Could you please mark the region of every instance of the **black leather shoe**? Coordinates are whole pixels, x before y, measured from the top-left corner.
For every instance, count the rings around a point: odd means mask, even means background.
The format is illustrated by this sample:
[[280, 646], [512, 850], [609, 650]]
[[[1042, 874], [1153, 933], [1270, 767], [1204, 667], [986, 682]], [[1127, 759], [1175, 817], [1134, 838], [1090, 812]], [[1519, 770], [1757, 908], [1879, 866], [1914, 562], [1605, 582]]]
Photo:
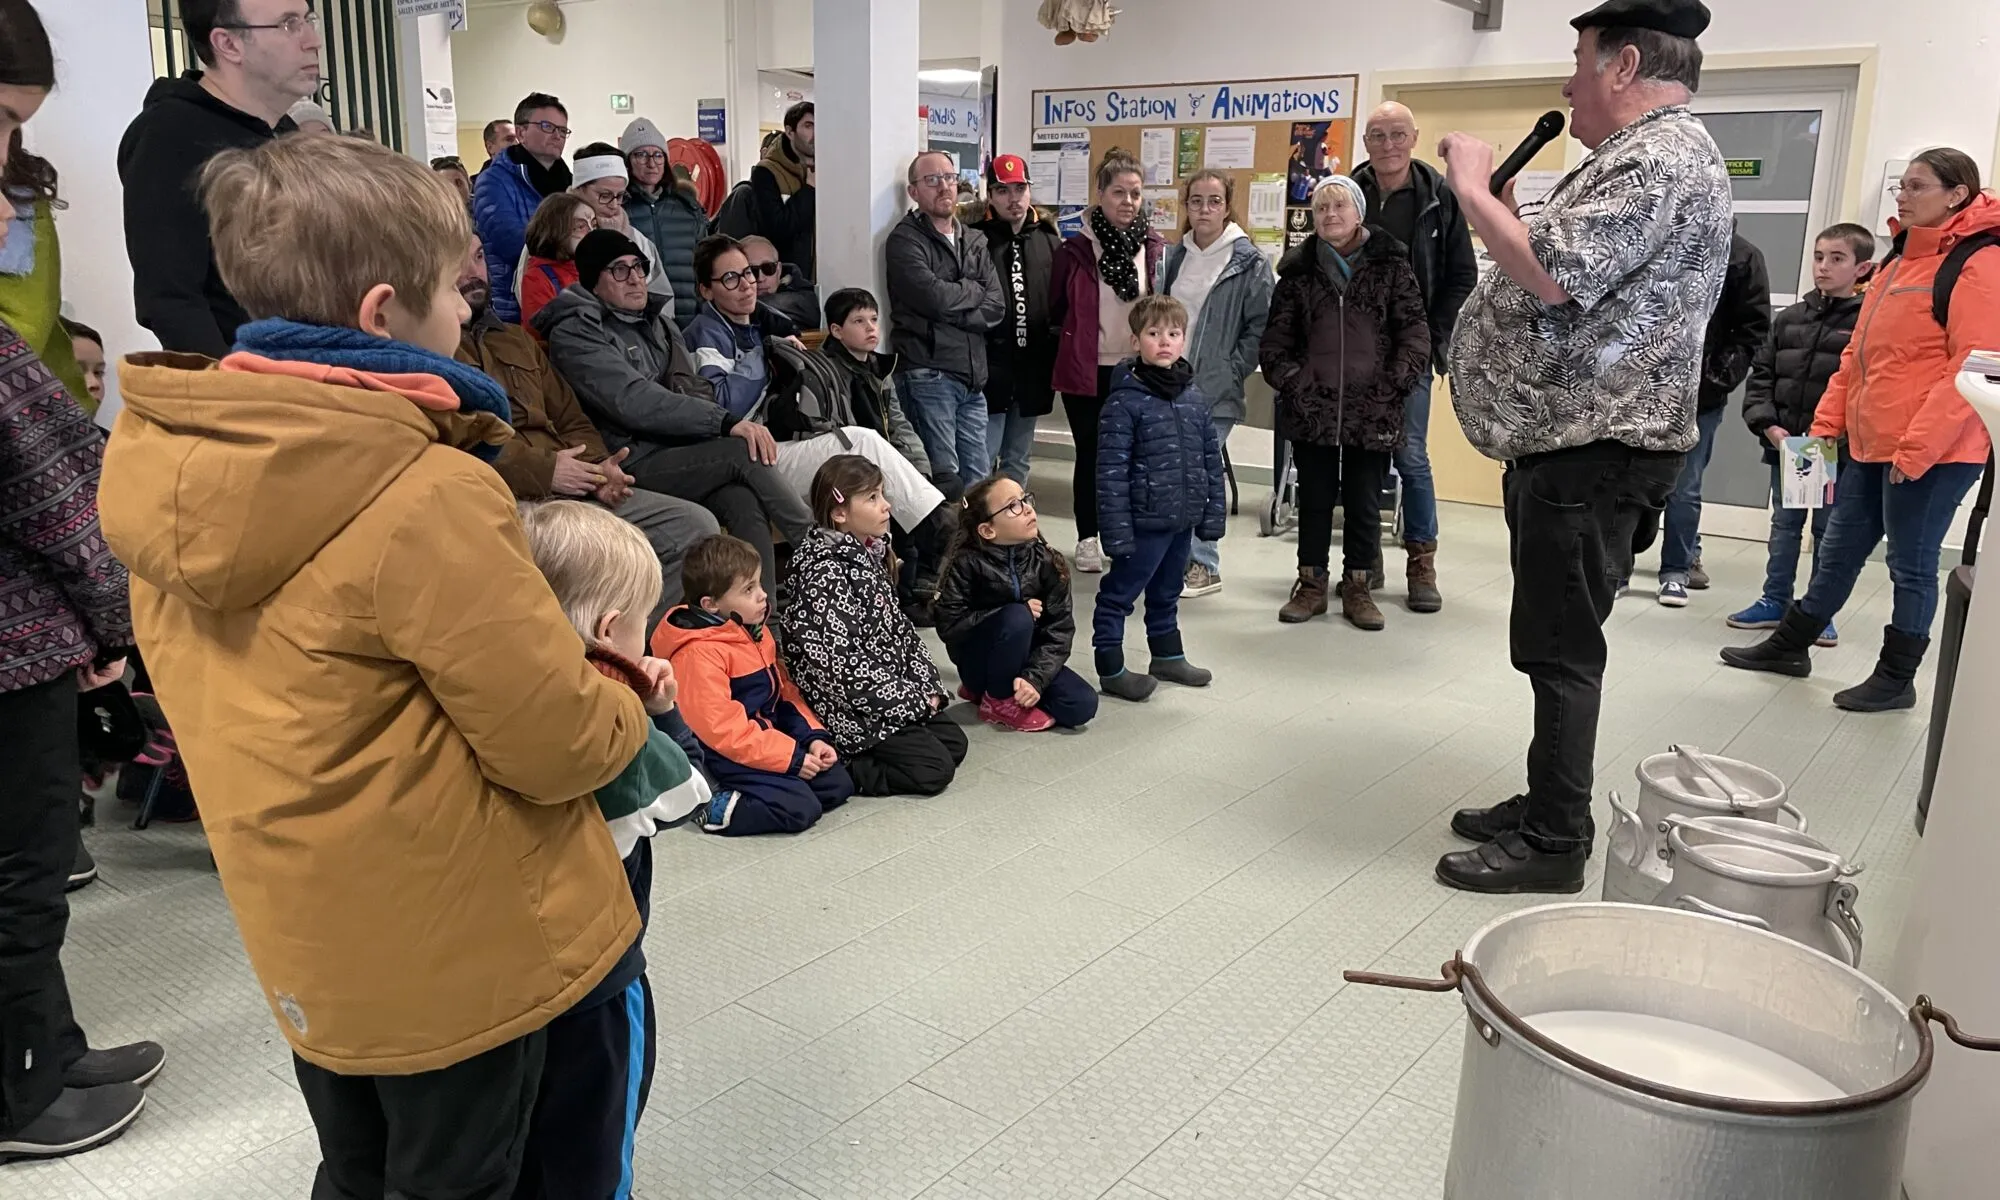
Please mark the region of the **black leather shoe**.
[[1788, 610], [1779, 627], [1760, 642], [1745, 647], [1726, 647], [1720, 650], [1720, 658], [1726, 664], [1739, 669], [1766, 672], [1797, 678], [1810, 677], [1812, 667], [1809, 650], [1827, 623], [1809, 616], [1795, 603]]
[[1489, 808], [1477, 808], [1458, 810], [1450, 820], [1451, 831], [1461, 838], [1477, 843], [1487, 842], [1504, 833], [1516, 831], [1520, 828], [1525, 812], [1526, 795], [1517, 795]]
[[64, 1072], [63, 1083], [66, 1088], [90, 1088], [113, 1084], [129, 1083], [143, 1086], [151, 1082], [162, 1070], [166, 1055], [163, 1047], [154, 1042], [143, 1041], [117, 1047], [92, 1049]]
[[1527, 843], [1518, 832], [1509, 832], [1473, 849], [1443, 855], [1435, 868], [1438, 881], [1460, 890], [1498, 894], [1531, 893], [1573, 894], [1583, 890], [1588, 851], [1586, 846], [1560, 852], [1541, 851]]
[[143, 1090], [129, 1083], [86, 1089], [64, 1088], [48, 1108], [15, 1133], [0, 1139], [0, 1164], [18, 1159], [62, 1157], [92, 1149], [118, 1137], [138, 1116], [147, 1101]]

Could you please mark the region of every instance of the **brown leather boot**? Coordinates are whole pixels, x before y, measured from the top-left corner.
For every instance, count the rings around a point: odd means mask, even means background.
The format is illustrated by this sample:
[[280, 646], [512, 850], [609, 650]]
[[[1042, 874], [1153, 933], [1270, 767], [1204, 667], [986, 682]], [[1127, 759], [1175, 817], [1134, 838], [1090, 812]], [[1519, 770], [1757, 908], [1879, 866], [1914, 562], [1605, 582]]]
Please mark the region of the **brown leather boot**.
[[1383, 614], [1371, 595], [1368, 587], [1369, 573], [1365, 570], [1348, 572], [1339, 587], [1343, 616], [1357, 628], [1367, 631], [1379, 631], [1384, 629], [1386, 624]]
[[1329, 576], [1327, 569], [1302, 567], [1289, 600], [1281, 607], [1279, 618], [1282, 623], [1303, 623], [1315, 616], [1327, 614], [1329, 608], [1328, 589]]
[[1415, 613], [1434, 613], [1441, 610], [1442, 598], [1438, 588], [1435, 562], [1437, 542], [1410, 542], [1405, 544], [1408, 556], [1407, 573], [1408, 608]]

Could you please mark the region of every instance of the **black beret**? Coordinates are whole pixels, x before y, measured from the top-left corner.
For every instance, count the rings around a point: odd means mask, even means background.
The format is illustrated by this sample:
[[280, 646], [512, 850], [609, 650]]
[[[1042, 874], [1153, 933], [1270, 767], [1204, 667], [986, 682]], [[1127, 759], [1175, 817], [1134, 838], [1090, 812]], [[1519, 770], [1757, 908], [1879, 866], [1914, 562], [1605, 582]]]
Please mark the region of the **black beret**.
[[580, 281], [585, 288], [594, 290], [604, 270], [613, 262], [622, 257], [633, 256], [638, 258], [641, 269], [650, 271], [650, 263], [637, 244], [621, 232], [609, 229], [597, 229], [588, 234], [579, 242], [574, 255]]
[[1571, 21], [1572, 26], [1578, 30], [1615, 27], [1647, 29], [1686, 39], [1697, 39], [1711, 23], [1711, 10], [1700, 0], [1607, 0], [1603, 4]]

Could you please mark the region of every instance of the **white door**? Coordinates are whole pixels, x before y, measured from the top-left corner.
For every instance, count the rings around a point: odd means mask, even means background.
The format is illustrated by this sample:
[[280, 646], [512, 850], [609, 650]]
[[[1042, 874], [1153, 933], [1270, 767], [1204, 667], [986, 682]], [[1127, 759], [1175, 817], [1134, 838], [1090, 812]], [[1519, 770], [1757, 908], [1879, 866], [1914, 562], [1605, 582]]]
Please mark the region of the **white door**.
[[[1844, 90], [1764, 90], [1736, 83], [1724, 75], [1695, 99], [1692, 108], [1712, 133], [1730, 166], [1738, 232], [1761, 251], [1769, 271], [1774, 315], [1811, 288], [1811, 248], [1816, 234], [1836, 220], [1852, 93]], [[1704, 479], [1704, 531], [1763, 540], [1768, 531], [1769, 469], [1762, 459], [1762, 447], [1741, 421], [1742, 389], [1737, 390], [1718, 435], [1714, 454]]]

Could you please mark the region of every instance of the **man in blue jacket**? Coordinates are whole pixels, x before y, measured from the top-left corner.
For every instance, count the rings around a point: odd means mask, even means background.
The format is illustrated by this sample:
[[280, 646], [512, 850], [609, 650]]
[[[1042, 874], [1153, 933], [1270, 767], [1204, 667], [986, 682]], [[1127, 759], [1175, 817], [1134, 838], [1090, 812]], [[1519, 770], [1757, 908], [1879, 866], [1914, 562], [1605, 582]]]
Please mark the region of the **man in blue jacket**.
[[525, 97], [515, 109], [514, 122], [520, 140], [482, 169], [473, 192], [474, 225], [485, 251], [491, 284], [493, 312], [505, 323], [521, 322], [516, 276], [524, 245], [525, 226], [545, 197], [570, 189], [573, 174], [561, 158], [569, 132], [566, 109], [553, 95], [536, 92]]

